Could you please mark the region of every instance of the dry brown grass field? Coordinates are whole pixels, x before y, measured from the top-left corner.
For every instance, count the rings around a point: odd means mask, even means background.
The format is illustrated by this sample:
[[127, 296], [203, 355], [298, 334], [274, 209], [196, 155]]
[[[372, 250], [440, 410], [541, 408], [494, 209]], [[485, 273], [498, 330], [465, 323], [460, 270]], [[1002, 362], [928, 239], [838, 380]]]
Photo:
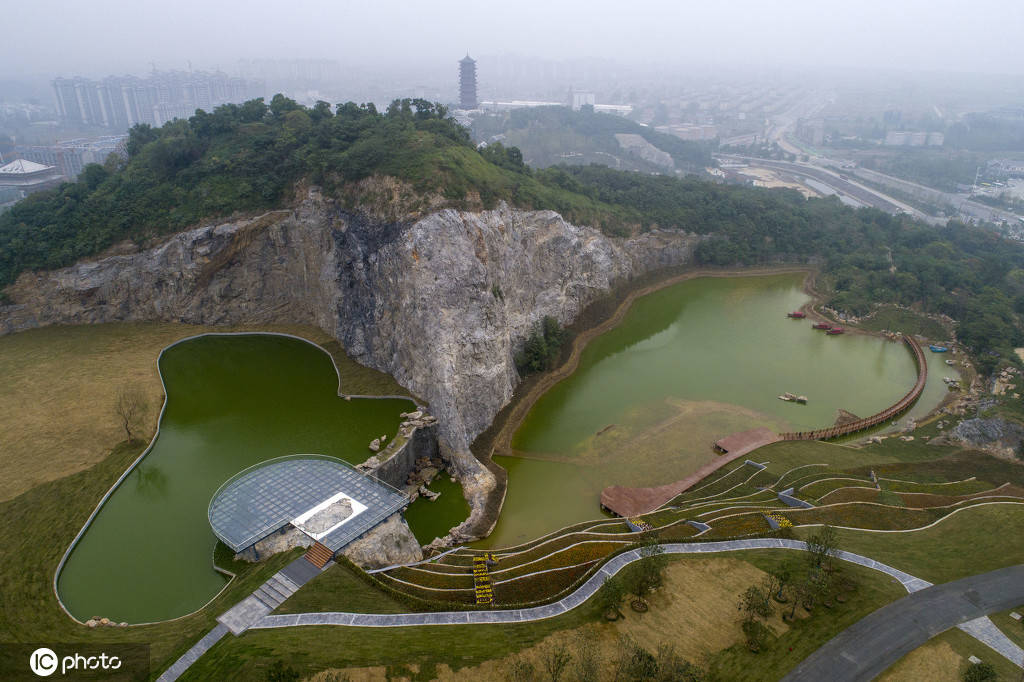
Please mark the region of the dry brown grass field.
[[126, 436], [114, 411], [117, 393], [123, 385], [138, 385], [147, 396], [148, 406], [143, 432], [136, 436], [147, 440], [152, 437], [164, 397], [155, 363], [161, 349], [182, 338], [206, 332], [247, 331], [270, 331], [294, 334], [325, 346], [333, 355], [341, 373], [344, 392], [360, 394], [407, 393], [388, 376], [357, 364], [320, 328], [302, 325], [275, 325], [260, 327], [210, 327], [165, 323], [116, 323], [99, 325], [47, 327], [0, 337], [0, 462], [0, 501], [10, 499], [38, 484], [84, 470], [102, 460]]
[[956, 652], [948, 642], [933, 640], [906, 655], [879, 677], [879, 682], [918, 682], [925, 679], [931, 682], [957, 682], [960, 678], [960, 668], [966, 660]]

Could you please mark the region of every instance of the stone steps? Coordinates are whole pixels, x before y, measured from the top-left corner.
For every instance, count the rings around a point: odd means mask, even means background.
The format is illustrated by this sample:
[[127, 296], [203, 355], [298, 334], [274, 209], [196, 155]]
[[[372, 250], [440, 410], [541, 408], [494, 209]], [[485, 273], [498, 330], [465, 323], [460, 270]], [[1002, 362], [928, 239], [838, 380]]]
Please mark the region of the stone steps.
[[273, 576], [262, 585], [255, 590], [254, 596], [273, 610], [275, 609], [295, 592], [300, 587], [279, 572]]

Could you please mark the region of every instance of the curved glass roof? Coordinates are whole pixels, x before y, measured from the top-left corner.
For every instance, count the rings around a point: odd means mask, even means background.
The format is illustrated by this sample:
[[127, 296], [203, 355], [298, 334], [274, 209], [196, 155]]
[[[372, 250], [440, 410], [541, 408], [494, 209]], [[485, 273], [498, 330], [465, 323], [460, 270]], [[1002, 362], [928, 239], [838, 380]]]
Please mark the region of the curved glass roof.
[[354, 507], [360, 510], [317, 539], [334, 553], [410, 503], [408, 498], [390, 486], [362, 474], [341, 460], [317, 455], [296, 455], [267, 461], [244, 470], [224, 483], [213, 496], [208, 509], [208, 517], [214, 534], [237, 553], [326, 503], [342, 496], [360, 503]]

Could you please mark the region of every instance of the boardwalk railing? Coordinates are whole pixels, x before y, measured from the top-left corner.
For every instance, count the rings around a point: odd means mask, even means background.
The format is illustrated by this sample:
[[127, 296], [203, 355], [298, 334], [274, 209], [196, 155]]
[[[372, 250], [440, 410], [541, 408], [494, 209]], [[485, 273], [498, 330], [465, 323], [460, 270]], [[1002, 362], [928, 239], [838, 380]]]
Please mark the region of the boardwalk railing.
[[917, 366], [917, 380], [913, 388], [896, 403], [884, 410], [874, 415], [848, 423], [811, 431], [783, 433], [779, 435], [782, 440], [826, 440], [853, 433], [876, 426], [893, 418], [909, 408], [917, 399], [923, 391], [927, 378], [927, 363], [923, 352], [919, 344], [909, 335], [903, 335], [903, 340], [912, 352]]

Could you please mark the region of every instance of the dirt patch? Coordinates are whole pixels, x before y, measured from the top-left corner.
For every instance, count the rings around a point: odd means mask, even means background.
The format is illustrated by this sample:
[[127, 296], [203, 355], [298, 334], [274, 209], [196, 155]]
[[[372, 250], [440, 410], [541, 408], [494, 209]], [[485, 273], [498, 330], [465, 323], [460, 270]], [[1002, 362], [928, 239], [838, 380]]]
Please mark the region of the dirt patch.
[[409, 679], [404, 677], [388, 677], [386, 667], [382, 666], [372, 667], [340, 669], [326, 669], [304, 679], [304, 682], [340, 682], [344, 680], [351, 682], [397, 682]]
[[[137, 385], [144, 391], [148, 404], [145, 426], [137, 438], [151, 439], [164, 397], [155, 361], [163, 347], [183, 338], [206, 332], [248, 331], [272, 331], [293, 334], [321, 344], [333, 341], [321, 330], [312, 326], [280, 325], [261, 327], [211, 327], [158, 323], [116, 323], [97, 325], [46, 327], [0, 337], [0, 435], [0, 467], [5, 473], [0, 479], [0, 501], [10, 499], [38, 484], [84, 470], [102, 460], [126, 436], [114, 412], [117, 392], [123, 385]], [[370, 371], [344, 356], [335, 342], [334, 356], [342, 374], [342, 384], [348, 392], [361, 393], [364, 387], [345, 382], [347, 372], [361, 377]]]
[[918, 682], [923, 679], [932, 682], [958, 682], [960, 678], [960, 670], [964, 660], [948, 643], [932, 641], [909, 653], [892, 666], [878, 678], [879, 682]]
[[[619, 635], [628, 635], [653, 653], [660, 644], [672, 645], [679, 654], [690, 661], [699, 662], [705, 653], [714, 653], [741, 641], [742, 636], [735, 606], [739, 594], [749, 586], [760, 582], [765, 573], [751, 564], [736, 558], [687, 558], [672, 562], [666, 570], [664, 585], [650, 595], [650, 611], [641, 615], [624, 607], [625, 618], [610, 624], [590, 625], [553, 634], [536, 645], [513, 655], [454, 671], [443, 665], [438, 667], [438, 679], [443, 681], [503, 679], [512, 662], [520, 656], [531, 661], [541, 669], [539, 655], [547, 646], [556, 645], [574, 654], [579, 637], [596, 638], [600, 650], [607, 659], [613, 657]], [[777, 615], [767, 623], [776, 633], [783, 633], [787, 627]]]

